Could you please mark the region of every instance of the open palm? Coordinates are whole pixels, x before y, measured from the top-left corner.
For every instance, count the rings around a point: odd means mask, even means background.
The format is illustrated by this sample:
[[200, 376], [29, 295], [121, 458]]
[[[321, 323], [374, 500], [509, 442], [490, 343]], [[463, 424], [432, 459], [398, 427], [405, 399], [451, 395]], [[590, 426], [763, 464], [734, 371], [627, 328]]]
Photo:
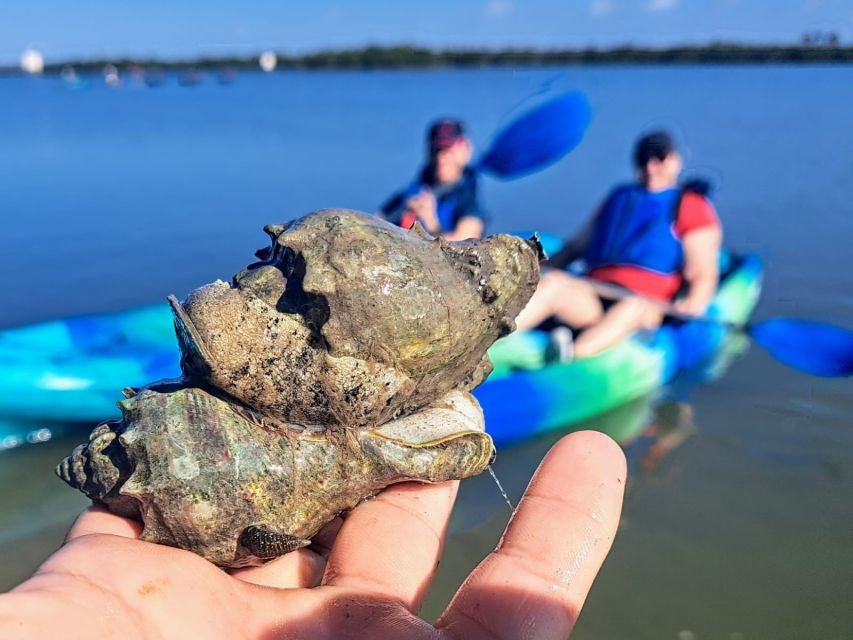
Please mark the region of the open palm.
[[4, 637], [123, 638], [216, 638], [311, 639], [382, 638], [546, 639], [566, 638], [575, 622], [587, 593], [611, 545], [619, 519], [625, 475], [624, 456], [614, 443], [600, 434], [586, 432], [564, 437], [545, 457], [496, 550], [472, 572], [434, 627], [416, 617], [439, 560], [458, 483], [431, 485], [407, 483], [391, 487], [353, 511], [341, 525], [328, 527], [321, 536], [331, 548], [329, 554], [303, 549], [259, 567], [224, 572], [192, 553], [139, 541], [140, 525], [97, 508], [88, 509], [76, 522], [65, 545], [43, 564], [34, 577], [0, 599], [0, 635]]

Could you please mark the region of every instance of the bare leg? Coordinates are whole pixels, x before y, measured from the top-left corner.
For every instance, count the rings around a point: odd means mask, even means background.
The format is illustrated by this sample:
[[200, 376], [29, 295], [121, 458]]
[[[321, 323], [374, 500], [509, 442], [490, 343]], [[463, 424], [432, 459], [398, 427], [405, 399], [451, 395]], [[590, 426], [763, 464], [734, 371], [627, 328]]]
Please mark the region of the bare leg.
[[593, 287], [584, 281], [558, 270], [549, 270], [543, 274], [536, 291], [526, 306], [515, 320], [519, 330], [531, 329], [552, 316], [574, 328], [584, 328], [601, 320], [603, 315], [601, 302]]
[[611, 307], [596, 324], [586, 329], [576, 340], [574, 346], [574, 353], [577, 358], [587, 357], [598, 353], [615, 344], [635, 331], [644, 328], [654, 328], [659, 325], [662, 319], [662, 314], [659, 308], [650, 302], [638, 297], [631, 297], [620, 301]]

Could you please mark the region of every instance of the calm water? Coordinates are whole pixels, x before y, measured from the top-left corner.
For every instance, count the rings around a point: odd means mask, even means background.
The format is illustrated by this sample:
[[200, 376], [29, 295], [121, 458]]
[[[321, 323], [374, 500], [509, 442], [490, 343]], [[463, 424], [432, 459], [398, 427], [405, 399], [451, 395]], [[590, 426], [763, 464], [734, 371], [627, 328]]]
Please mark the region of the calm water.
[[[853, 68], [705, 68], [575, 69], [241, 75], [233, 85], [178, 86], [69, 89], [54, 79], [0, 79], [0, 273], [0, 328], [70, 314], [121, 309], [164, 297], [234, 273], [266, 241], [260, 226], [331, 205], [370, 210], [415, 173], [427, 120], [451, 113], [465, 117], [481, 149], [517, 102], [549, 81], [588, 92], [595, 116], [585, 142], [559, 165], [514, 183], [485, 182], [484, 199], [493, 216], [492, 230], [536, 227], [565, 234], [576, 228], [613, 182], [627, 178], [630, 144], [639, 131], [652, 125], [673, 127], [685, 143], [688, 171], [713, 178], [730, 248], [759, 251], [767, 263], [766, 288], [757, 316], [796, 315], [853, 326], [853, 273], [847, 264], [853, 233], [850, 178], [853, 173]], [[853, 630], [850, 577], [853, 572], [853, 398], [849, 381], [822, 381], [783, 368], [755, 349], [737, 362], [723, 380], [695, 390], [691, 407], [663, 405], [646, 421], [648, 407], [639, 402], [585, 426], [620, 428], [632, 470], [620, 535], [577, 628], [575, 638], [722, 638], [847, 638]], [[27, 575], [56, 545], [84, 501], [54, 481], [49, 469], [76, 441], [73, 437], [0, 456], [0, 586], [9, 586]], [[463, 483], [448, 551], [425, 615], [434, 615], [470, 567], [495, 544], [509, 511], [488, 475]], [[556, 435], [503, 452], [494, 466], [513, 502]]]

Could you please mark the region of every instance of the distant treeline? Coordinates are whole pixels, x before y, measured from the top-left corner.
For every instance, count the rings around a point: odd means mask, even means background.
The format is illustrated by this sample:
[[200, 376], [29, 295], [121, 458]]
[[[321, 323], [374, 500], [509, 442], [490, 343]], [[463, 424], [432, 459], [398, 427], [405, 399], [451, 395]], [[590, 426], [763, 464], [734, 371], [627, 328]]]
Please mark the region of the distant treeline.
[[[513, 49], [495, 50], [461, 49], [434, 50], [415, 46], [367, 47], [350, 50], [330, 50], [301, 55], [277, 54], [277, 69], [365, 69], [534, 66], [613, 64], [698, 64], [853, 63], [853, 46], [840, 46], [836, 40], [811, 42], [795, 45], [752, 45], [717, 43], [699, 46], [682, 46], [666, 48], [646, 48], [627, 46], [605, 49]], [[71, 65], [78, 72], [99, 72], [107, 65], [114, 65], [121, 71], [136, 67], [165, 70], [224, 68], [258, 68], [257, 56], [173, 61], [128, 59], [75, 61], [46, 65], [45, 73], [58, 72]]]

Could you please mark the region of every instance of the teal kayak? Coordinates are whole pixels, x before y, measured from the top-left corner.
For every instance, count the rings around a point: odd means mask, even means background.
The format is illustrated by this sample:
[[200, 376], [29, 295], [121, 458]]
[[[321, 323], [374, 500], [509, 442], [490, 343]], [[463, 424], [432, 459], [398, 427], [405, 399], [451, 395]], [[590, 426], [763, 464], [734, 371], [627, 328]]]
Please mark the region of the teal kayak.
[[[118, 416], [116, 404], [124, 387], [137, 387], [159, 379], [180, 376], [179, 359], [170, 310], [165, 302], [118, 313], [68, 318], [0, 332], [0, 450], [28, 442], [39, 442], [82, 423], [89, 430], [96, 422]], [[496, 368], [490, 378], [474, 392], [485, 412], [487, 428], [499, 446], [593, 417], [655, 391], [681, 373], [719, 371], [731, 350], [730, 334], [723, 326], [706, 322], [668, 323], [656, 331], [639, 333], [599, 355], [567, 364], [545, 365], [544, 356], [548, 335], [537, 331], [514, 334], [496, 343], [489, 352]], [[759, 258], [750, 255], [730, 260], [708, 315], [733, 322], [744, 322], [751, 313], [760, 295], [762, 268]]]
[[73, 317], [7, 330], [0, 332], [0, 449], [13, 447], [26, 442], [40, 442], [53, 433], [69, 429], [67, 423], [86, 423], [91, 427], [98, 421], [116, 416], [118, 401], [125, 386], [138, 386], [154, 380], [180, 375], [179, 360], [169, 305], [165, 301], [161, 304], [150, 305], [118, 313]]

